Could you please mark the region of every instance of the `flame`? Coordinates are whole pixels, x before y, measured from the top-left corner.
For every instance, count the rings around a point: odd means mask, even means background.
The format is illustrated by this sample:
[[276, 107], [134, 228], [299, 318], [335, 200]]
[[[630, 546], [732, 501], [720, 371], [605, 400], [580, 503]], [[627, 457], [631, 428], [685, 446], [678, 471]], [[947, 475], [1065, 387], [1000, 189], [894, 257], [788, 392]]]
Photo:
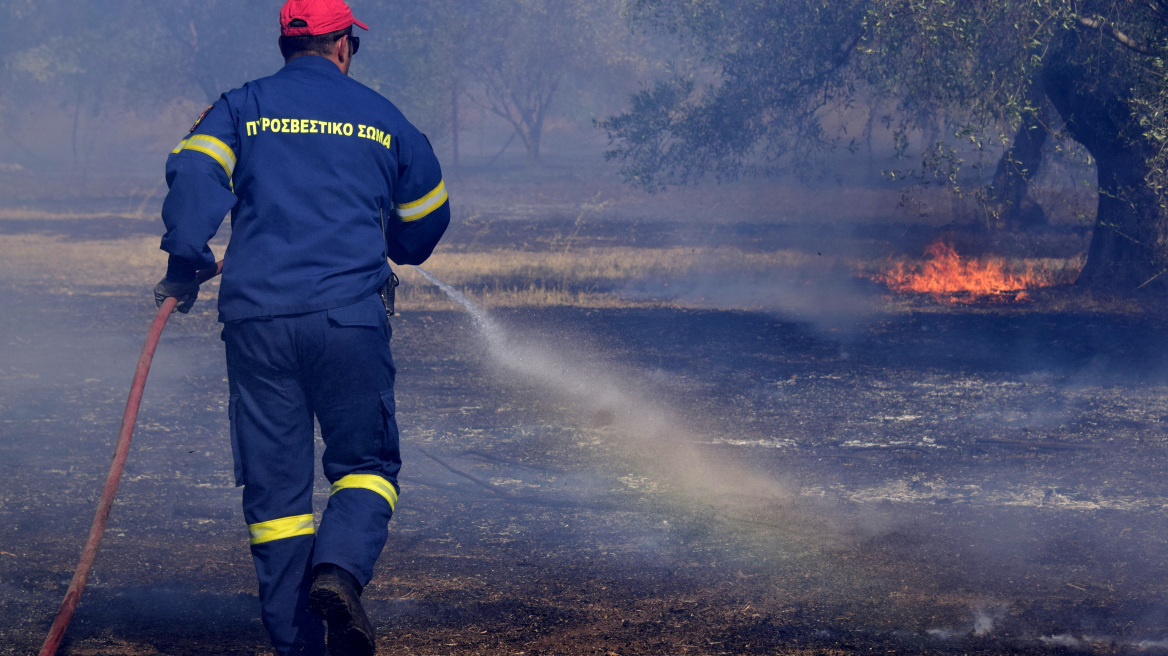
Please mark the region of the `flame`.
[[939, 240], [926, 248], [923, 260], [911, 264], [903, 260], [893, 264], [886, 273], [875, 275], [874, 279], [901, 293], [930, 293], [940, 300], [953, 303], [968, 303], [986, 299], [1012, 299], [1016, 301], [1028, 300], [1026, 290], [1053, 285], [1055, 276], [1028, 263], [1024, 272], [1018, 273], [1009, 270], [1001, 260], [993, 259], [962, 258], [951, 244]]

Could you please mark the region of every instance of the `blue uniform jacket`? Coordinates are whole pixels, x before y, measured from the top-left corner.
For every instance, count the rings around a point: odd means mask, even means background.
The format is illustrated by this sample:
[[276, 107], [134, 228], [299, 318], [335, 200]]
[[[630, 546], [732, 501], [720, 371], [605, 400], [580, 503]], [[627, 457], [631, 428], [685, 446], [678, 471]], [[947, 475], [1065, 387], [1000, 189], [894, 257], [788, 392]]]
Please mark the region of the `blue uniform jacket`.
[[232, 232], [225, 256], [219, 300], [219, 321], [310, 312], [351, 305], [377, 291], [390, 274], [386, 256], [397, 264], [420, 264], [430, 255], [449, 223], [450, 209], [438, 161], [427, 139], [384, 97], [341, 73], [336, 65], [323, 57], [305, 56], [293, 60], [277, 73], [226, 93], [211, 107], [167, 159], [166, 175], [169, 189], [161, 214], [167, 229], [160, 248], [174, 256], [201, 269], [215, 264], [208, 243], [230, 211]]

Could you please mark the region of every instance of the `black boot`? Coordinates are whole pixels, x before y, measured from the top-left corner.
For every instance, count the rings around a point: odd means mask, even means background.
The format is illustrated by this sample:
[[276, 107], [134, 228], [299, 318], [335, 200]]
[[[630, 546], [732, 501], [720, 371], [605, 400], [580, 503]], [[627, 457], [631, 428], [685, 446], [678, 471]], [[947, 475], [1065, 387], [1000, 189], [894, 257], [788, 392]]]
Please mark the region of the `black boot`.
[[314, 578], [309, 594], [309, 610], [323, 619], [327, 626], [327, 644], [329, 656], [373, 656], [375, 652], [375, 637], [373, 628], [366, 615], [359, 598], [362, 589], [353, 575], [341, 567], [328, 563], [318, 566], [314, 571]]

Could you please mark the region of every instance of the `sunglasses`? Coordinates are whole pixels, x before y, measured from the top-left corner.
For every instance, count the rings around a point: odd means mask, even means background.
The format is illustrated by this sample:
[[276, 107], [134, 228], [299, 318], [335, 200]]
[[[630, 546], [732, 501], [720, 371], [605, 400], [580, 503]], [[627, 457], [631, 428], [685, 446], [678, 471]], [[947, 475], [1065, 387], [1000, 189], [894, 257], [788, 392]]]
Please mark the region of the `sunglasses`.
[[342, 38], [347, 35], [351, 45], [351, 49], [350, 56], [354, 55], [358, 52], [360, 45], [360, 37], [351, 35], [351, 33], [338, 38]]

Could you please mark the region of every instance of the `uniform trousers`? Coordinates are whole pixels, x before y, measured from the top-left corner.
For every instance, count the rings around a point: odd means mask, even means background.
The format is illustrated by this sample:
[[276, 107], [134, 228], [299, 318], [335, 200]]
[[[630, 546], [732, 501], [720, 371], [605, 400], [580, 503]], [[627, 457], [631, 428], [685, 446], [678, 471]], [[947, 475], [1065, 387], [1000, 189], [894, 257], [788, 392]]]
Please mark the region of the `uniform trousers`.
[[[398, 497], [397, 478], [401, 463], [394, 400], [395, 371], [390, 350], [391, 331], [379, 296], [375, 294], [353, 305], [318, 312], [243, 320], [225, 324], [222, 336], [225, 343], [230, 390], [229, 409], [236, 484], [243, 487], [243, 505], [259, 587], [263, 621], [279, 654], [324, 654], [324, 624], [307, 610], [307, 596], [314, 566], [332, 563], [352, 573], [363, 587], [370, 581], [376, 561], [388, 537], [388, 525]], [[312, 495], [314, 479], [314, 418], [319, 424], [325, 447], [321, 463], [332, 489], [318, 527], [314, 526]]]

